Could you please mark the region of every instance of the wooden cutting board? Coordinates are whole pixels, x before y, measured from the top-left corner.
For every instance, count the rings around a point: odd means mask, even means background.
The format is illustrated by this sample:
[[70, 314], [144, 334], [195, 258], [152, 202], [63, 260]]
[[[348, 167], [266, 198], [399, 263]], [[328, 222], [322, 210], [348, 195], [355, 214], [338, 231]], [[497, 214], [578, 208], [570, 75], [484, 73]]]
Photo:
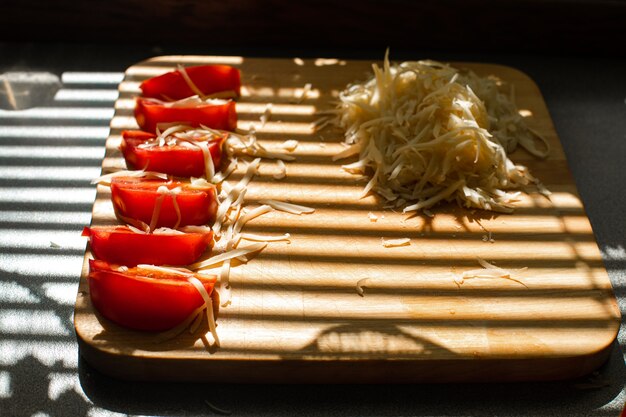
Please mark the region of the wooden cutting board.
[[[518, 107], [524, 110], [528, 124], [549, 139], [552, 149], [548, 160], [538, 160], [520, 149], [510, 156], [513, 161], [527, 166], [553, 193], [549, 199], [533, 191], [523, 195], [514, 214], [495, 214], [447, 206], [432, 210], [434, 216], [409, 216], [383, 209], [377, 197], [359, 198], [365, 182], [340, 169], [347, 162], [331, 160], [342, 148], [342, 132], [332, 127], [315, 130], [316, 112], [330, 109], [338, 94], [348, 83], [368, 79], [372, 62], [323, 59], [252, 59], [240, 57], [160, 56], [129, 67], [121, 84], [103, 165], [103, 173], [126, 168], [118, 148], [121, 129], [137, 128], [131, 112], [140, 81], [184, 64], [225, 63], [241, 68], [244, 88], [238, 107], [240, 129], [255, 127], [264, 146], [277, 149], [285, 140], [297, 139], [296, 161], [287, 163], [287, 178], [274, 179], [280, 169], [274, 161], [264, 161], [245, 198], [252, 208], [262, 199], [279, 199], [316, 208], [313, 214], [297, 215], [274, 211], [253, 220], [243, 230], [254, 233], [291, 234], [291, 242], [272, 242], [256, 257], [231, 269], [232, 304], [220, 310], [218, 325], [221, 347], [212, 347], [205, 336], [206, 329], [161, 343], [154, 336], [122, 329], [101, 318], [91, 305], [87, 280], [87, 250], [75, 308], [75, 326], [81, 353], [92, 366], [109, 375], [134, 380], [361, 383], [542, 380], [578, 377], [595, 369], [605, 361], [618, 331], [620, 315], [601, 255], [545, 103], [536, 84], [523, 73], [510, 67], [473, 63], [452, 63], [458, 67], [467, 67], [482, 75], [494, 75], [515, 86]], [[508, 269], [528, 268], [513, 279], [469, 279], [459, 284], [459, 275], [466, 270], [479, 268], [478, 257]], [[92, 225], [116, 223], [107, 187], [98, 186]], [[410, 237], [410, 246], [385, 248], [381, 241]], [[264, 125], [260, 119], [271, 102], [271, 117]], [[228, 179], [233, 183], [243, 175], [239, 170]], [[357, 291], [357, 283], [366, 283], [362, 297]]]

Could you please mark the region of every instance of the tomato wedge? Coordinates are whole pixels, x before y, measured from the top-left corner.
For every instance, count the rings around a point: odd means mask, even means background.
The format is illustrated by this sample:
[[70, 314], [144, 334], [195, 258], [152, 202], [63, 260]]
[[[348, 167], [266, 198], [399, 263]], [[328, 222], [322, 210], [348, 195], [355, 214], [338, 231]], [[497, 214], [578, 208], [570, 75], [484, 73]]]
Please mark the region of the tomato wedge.
[[183, 181], [159, 179], [148, 179], [144, 177], [132, 177], [120, 176], [112, 178], [110, 183], [112, 204], [116, 215], [121, 221], [141, 227], [141, 223], [149, 225], [151, 230], [162, 227], [175, 228], [190, 225], [205, 225], [214, 223], [218, 204], [215, 187], [211, 184], [201, 185], [194, 185], [188, 181]]
[[232, 66], [226, 65], [198, 65], [184, 68], [185, 75], [180, 69], [172, 71], [147, 79], [140, 84], [140, 88], [144, 97], [152, 97], [170, 101], [177, 100], [198, 94], [186, 79], [185, 73], [196, 88], [206, 96], [222, 92], [231, 92], [236, 96], [240, 95], [241, 82], [240, 71]]
[[88, 277], [91, 301], [101, 315], [112, 322], [130, 329], [146, 331], [162, 331], [170, 329], [180, 324], [205, 303], [197, 288], [187, 281], [187, 277], [196, 277], [211, 296], [217, 277], [209, 277], [186, 270], [174, 271], [159, 270], [142, 266], [131, 268], [126, 268], [100, 260], [89, 260], [90, 271]]
[[182, 266], [190, 264], [197, 260], [211, 244], [213, 234], [211, 230], [182, 232], [173, 230], [157, 231], [159, 233], [141, 233], [133, 231], [127, 226], [93, 226], [84, 228], [82, 235], [88, 237], [91, 250], [95, 258], [111, 263], [132, 267], [138, 264], [167, 265], [173, 265]]
[[153, 98], [147, 98], [137, 97], [134, 112], [135, 119], [141, 129], [150, 132], [155, 132], [159, 124], [178, 123], [184, 123], [196, 127], [203, 125], [211, 128], [232, 131], [236, 129], [237, 125], [237, 114], [234, 101], [228, 100], [214, 100], [199, 103], [195, 100], [187, 100], [186, 103], [176, 105]]
[[163, 173], [179, 177], [206, 177], [207, 169], [206, 164], [209, 154], [215, 171], [219, 169], [222, 156], [222, 146], [227, 135], [216, 136], [206, 131], [205, 135], [196, 136], [193, 140], [186, 139], [175, 134], [167, 137], [164, 144], [160, 144], [155, 134], [138, 130], [127, 130], [122, 132], [122, 140], [120, 149], [130, 170], [141, 169]]

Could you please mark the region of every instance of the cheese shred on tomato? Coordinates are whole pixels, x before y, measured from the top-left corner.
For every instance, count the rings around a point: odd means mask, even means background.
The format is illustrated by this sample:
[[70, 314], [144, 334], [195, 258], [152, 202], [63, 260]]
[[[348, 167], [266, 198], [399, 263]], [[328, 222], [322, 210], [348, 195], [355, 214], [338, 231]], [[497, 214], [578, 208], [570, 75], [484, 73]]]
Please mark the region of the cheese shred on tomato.
[[177, 220], [173, 228], [174, 229], [178, 228], [182, 217], [181, 216], [180, 208], [176, 199], [176, 195], [183, 190], [179, 187], [170, 189], [165, 186], [160, 186], [157, 190], [158, 196], [155, 203], [149, 228], [150, 231], [154, 230], [158, 221], [163, 203], [167, 195], [172, 197], [172, 203], [177, 216]]
[[241, 256], [244, 256], [250, 253], [257, 252], [263, 249], [268, 245], [264, 242], [257, 243], [231, 250], [196, 263], [189, 265], [189, 269], [194, 270], [199, 270], [213, 266], [221, 264], [225, 260], [237, 258]]
[[200, 97], [203, 98], [204, 96], [203, 92], [197, 87], [188, 74], [184, 66], [178, 63], [177, 68], [178, 72], [180, 73], [185, 82], [194, 93]]
[[166, 174], [156, 172], [141, 170], [122, 170], [111, 173], [102, 175], [92, 180], [90, 184], [98, 184], [105, 185], [109, 186], [112, 178], [117, 177], [140, 177], [148, 179], [166, 179], [168, 178]]
[[216, 328], [216, 324], [213, 310], [213, 306], [211, 298], [202, 284], [197, 278], [191, 276], [186, 279], [196, 288], [202, 297], [204, 301], [206, 308], [206, 312], [208, 324], [211, 333], [214, 339], [216, 346], [220, 347], [220, 340]]

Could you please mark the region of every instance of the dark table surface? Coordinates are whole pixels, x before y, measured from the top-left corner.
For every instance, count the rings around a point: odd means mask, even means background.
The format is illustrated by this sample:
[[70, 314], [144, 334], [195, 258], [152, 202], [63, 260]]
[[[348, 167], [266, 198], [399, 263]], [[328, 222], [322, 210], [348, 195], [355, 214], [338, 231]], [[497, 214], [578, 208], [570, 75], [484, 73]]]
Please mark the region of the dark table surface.
[[[41, 84], [51, 86], [58, 78], [60, 89], [51, 95], [42, 90], [24, 101], [31, 109], [9, 110], [10, 102], [0, 95], [0, 307], [0, 416], [117, 416], [130, 415], [183, 416], [224, 414], [225, 410], [235, 415], [415, 416], [618, 416], [626, 399], [624, 355], [625, 333], [622, 327], [608, 362], [592, 375], [572, 381], [495, 384], [341, 385], [250, 385], [139, 383], [110, 379], [81, 360], [71, 319], [86, 241], [79, 236], [83, 227], [89, 224], [95, 189], [90, 180], [99, 175], [110, 120], [124, 70], [134, 63], [156, 55], [184, 54], [205, 55], [237, 55], [253, 57], [327, 57], [380, 60], [385, 50], [349, 49], [283, 50], [138, 44], [0, 43], [0, 73], [37, 73]], [[626, 161], [626, 59], [607, 55], [503, 54], [392, 49], [392, 60], [431, 58], [446, 61], [478, 61], [512, 66], [527, 73], [542, 90], [599, 245], [623, 315], [626, 310], [626, 193], [624, 165]]]

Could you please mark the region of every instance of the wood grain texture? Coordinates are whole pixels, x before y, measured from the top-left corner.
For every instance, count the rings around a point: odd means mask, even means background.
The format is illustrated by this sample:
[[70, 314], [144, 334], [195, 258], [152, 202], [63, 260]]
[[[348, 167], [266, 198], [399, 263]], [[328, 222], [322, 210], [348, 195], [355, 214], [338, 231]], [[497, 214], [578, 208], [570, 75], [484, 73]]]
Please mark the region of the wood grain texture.
[[[100, 318], [90, 303], [85, 264], [76, 301], [75, 327], [83, 357], [102, 372], [127, 379], [234, 382], [345, 382], [356, 383], [538, 380], [572, 378], [591, 372], [604, 362], [619, 328], [620, 315], [597, 244], [540, 91], [530, 78], [513, 68], [481, 63], [453, 63], [485, 75], [493, 74], [516, 87], [518, 107], [530, 111], [529, 125], [546, 136], [553, 147], [548, 159], [540, 162], [520, 149], [511, 156], [514, 162], [524, 164], [554, 193], [550, 200], [531, 190], [523, 195], [514, 214], [503, 215], [444, 206], [433, 211], [435, 216], [406, 216], [386, 210], [375, 196], [359, 198], [364, 183], [340, 168], [345, 161], [332, 162], [331, 157], [341, 149], [342, 131], [331, 127], [315, 131], [316, 112], [329, 109], [336, 94], [351, 82], [367, 78], [372, 62], [275, 59], [252, 59], [240, 57], [163, 56], [130, 66], [121, 85], [103, 166], [103, 172], [126, 168], [117, 147], [122, 129], [136, 127], [132, 114], [133, 98], [142, 79], [172, 69], [176, 64], [227, 63], [242, 69], [244, 89], [238, 107], [241, 128], [256, 127], [259, 139], [270, 149], [289, 139], [299, 140], [294, 162], [287, 163], [287, 177], [278, 181], [272, 175], [279, 170], [273, 161], [263, 162], [245, 197], [251, 207], [263, 199], [279, 199], [315, 207], [315, 213], [300, 216], [274, 211], [251, 221], [243, 230], [255, 233], [292, 234], [292, 243], [274, 242], [247, 263], [232, 269], [233, 304], [220, 310], [218, 330], [222, 344], [220, 348], [209, 346], [203, 336], [207, 329], [158, 344], [152, 335], [124, 330]], [[470, 279], [459, 285], [454, 278], [465, 270], [478, 268], [477, 256], [507, 269], [528, 268], [518, 280]], [[116, 223], [107, 188], [98, 186], [92, 224]], [[380, 239], [411, 238], [409, 246], [384, 248]], [[273, 103], [271, 120], [262, 126], [259, 120], [267, 103]], [[369, 278], [362, 298], [356, 293], [357, 281]], [[298, 99], [305, 84], [311, 83], [311, 92], [303, 101]], [[228, 181], [236, 181], [243, 173], [237, 170]], [[376, 213], [379, 221], [371, 222], [367, 214]], [[492, 234], [493, 243], [483, 241], [487, 232]]]

